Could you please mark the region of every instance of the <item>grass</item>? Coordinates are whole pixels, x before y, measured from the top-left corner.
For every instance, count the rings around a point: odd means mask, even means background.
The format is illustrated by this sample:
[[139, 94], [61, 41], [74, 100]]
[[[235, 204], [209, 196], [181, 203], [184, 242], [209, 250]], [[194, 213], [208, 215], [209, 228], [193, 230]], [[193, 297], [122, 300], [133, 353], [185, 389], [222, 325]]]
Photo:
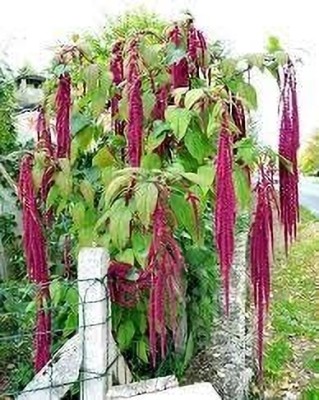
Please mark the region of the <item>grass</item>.
[[273, 295], [269, 321], [268, 334], [265, 357], [265, 382], [267, 389], [275, 396], [280, 396], [283, 390], [291, 390], [299, 393], [302, 399], [309, 400], [319, 400], [319, 387], [318, 380], [314, 380], [315, 376], [319, 371], [319, 314], [318, 291], [319, 269], [319, 219], [309, 211], [302, 208], [298, 239], [293, 245], [287, 258], [282, 254], [276, 259], [273, 271]]

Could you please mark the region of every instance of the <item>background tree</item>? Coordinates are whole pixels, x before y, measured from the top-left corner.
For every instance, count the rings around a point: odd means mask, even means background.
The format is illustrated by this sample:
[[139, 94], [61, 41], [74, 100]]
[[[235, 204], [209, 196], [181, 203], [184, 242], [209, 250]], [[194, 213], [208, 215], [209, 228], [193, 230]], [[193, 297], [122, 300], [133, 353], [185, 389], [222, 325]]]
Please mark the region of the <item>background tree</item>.
[[300, 167], [302, 172], [306, 175], [319, 175], [319, 130], [317, 130], [309, 140], [306, 146], [301, 155], [300, 160]]

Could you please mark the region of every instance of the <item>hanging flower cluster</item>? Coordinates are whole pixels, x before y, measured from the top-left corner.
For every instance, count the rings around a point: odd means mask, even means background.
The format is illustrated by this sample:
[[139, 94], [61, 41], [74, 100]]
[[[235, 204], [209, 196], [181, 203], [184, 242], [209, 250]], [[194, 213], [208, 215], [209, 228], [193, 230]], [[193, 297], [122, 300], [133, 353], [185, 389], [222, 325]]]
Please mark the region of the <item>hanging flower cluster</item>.
[[255, 188], [256, 196], [256, 207], [250, 231], [250, 259], [251, 279], [253, 290], [253, 294], [257, 323], [258, 353], [259, 375], [262, 376], [263, 354], [263, 342], [264, 324], [265, 315], [268, 310], [270, 293], [270, 270], [273, 247], [274, 243], [273, 226], [273, 211], [276, 205], [276, 194], [272, 177], [271, 169], [266, 170], [261, 165], [258, 181]]
[[127, 277], [132, 270], [132, 265], [115, 261], [111, 262], [108, 272], [108, 284], [112, 301], [125, 307], [134, 307], [142, 295], [143, 291], [147, 290], [149, 293], [148, 315], [150, 352], [153, 366], [155, 367], [157, 358], [157, 350], [159, 345], [161, 358], [164, 359], [166, 354], [167, 332], [168, 325], [174, 336], [177, 326], [177, 305], [182, 295], [182, 274], [184, 267], [184, 261], [182, 253], [169, 225], [167, 217], [168, 210], [167, 201], [168, 194], [166, 189], [162, 189], [156, 208], [152, 217], [153, 225], [153, 236], [147, 259], [147, 265], [145, 269], [140, 272], [135, 280], [128, 280]]
[[38, 371], [49, 361], [50, 357], [51, 334], [50, 329], [50, 313], [45, 307], [50, 299], [49, 286], [49, 274], [46, 248], [46, 242], [40, 216], [38, 209], [36, 192], [34, 187], [32, 174], [33, 158], [31, 155], [25, 155], [21, 162], [19, 181], [19, 194], [22, 206], [23, 238], [24, 251], [26, 259], [28, 274], [30, 281], [36, 284], [38, 289], [37, 298], [37, 317], [35, 339], [35, 358], [34, 362], [36, 371]]
[[199, 76], [199, 70], [201, 70], [205, 77], [206, 69], [206, 60], [207, 46], [206, 41], [202, 32], [198, 30], [194, 27], [192, 21], [188, 28], [187, 43], [188, 57], [190, 62], [189, 65], [189, 72], [191, 76]]
[[[283, 75], [281, 81], [281, 86], [280, 111], [281, 117], [279, 141], [279, 154], [281, 158], [279, 167], [280, 189], [280, 199], [281, 219], [284, 229], [284, 235], [286, 251], [287, 253], [289, 244], [296, 236], [297, 228], [297, 224], [299, 217], [298, 173], [297, 158], [297, 153], [299, 146], [299, 120], [297, 98], [295, 69], [290, 59], [283, 69]], [[287, 162], [290, 163], [290, 169], [287, 165]]]
[[129, 46], [128, 53], [128, 57], [126, 69], [126, 74], [128, 94], [128, 107], [129, 111], [127, 131], [128, 151], [128, 156], [129, 164], [133, 167], [139, 167], [141, 162], [143, 143], [143, 107], [141, 87], [141, 81], [139, 65], [138, 45], [136, 40], [132, 40]]
[[[232, 118], [237, 129], [237, 131], [234, 136], [234, 143], [237, 142], [246, 137], [246, 119], [245, 110], [241, 100], [235, 96], [232, 96], [231, 113]], [[246, 174], [249, 185], [251, 184], [250, 168], [247, 165], [243, 167]], [[242, 160], [238, 160], [238, 164], [242, 164]], [[236, 154], [236, 149], [234, 149], [234, 154]]]
[[222, 125], [219, 137], [216, 167], [216, 193], [215, 216], [215, 232], [216, 244], [219, 257], [219, 261], [224, 284], [226, 312], [228, 313], [229, 309], [229, 298], [230, 272], [233, 260], [234, 252], [234, 240], [236, 216], [236, 200], [233, 179], [233, 161], [232, 138], [228, 125], [227, 116], [225, 111], [223, 117]]
[[56, 123], [57, 145], [57, 158], [70, 158], [71, 143], [70, 122], [71, 94], [71, 79], [69, 74], [65, 73], [59, 77], [59, 81], [58, 88], [56, 96]]
[[149, 342], [152, 361], [154, 368], [156, 363], [157, 344], [160, 340], [161, 358], [164, 359], [166, 354], [167, 327], [168, 325], [174, 334], [176, 330], [177, 312], [177, 305], [182, 295], [182, 273], [185, 265], [183, 256], [178, 243], [174, 238], [168, 222], [168, 194], [166, 189], [162, 189], [152, 218], [153, 222], [153, 236], [148, 256], [147, 267], [147, 271], [150, 275], [151, 282], [148, 317], [149, 327]]
[[[119, 85], [123, 82], [124, 78], [124, 72], [123, 49], [123, 41], [119, 41], [114, 44], [112, 51], [110, 66], [110, 70], [112, 74], [113, 78], [113, 82], [117, 90]], [[119, 103], [122, 97], [120, 93], [117, 92], [111, 99], [111, 114], [113, 126], [115, 133], [119, 135], [123, 135], [124, 133], [125, 122], [120, 120], [118, 115], [119, 111]]]
[[[183, 57], [182, 59], [172, 65], [170, 70], [171, 74], [171, 83], [174, 88], [185, 87], [189, 87], [189, 78], [188, 74], [189, 72], [187, 58]], [[182, 33], [180, 27], [176, 24], [172, 30], [170, 31], [168, 36], [171, 43], [177, 48], [182, 48]]]
[[[53, 178], [55, 170], [54, 162], [55, 158], [55, 151], [54, 147], [52, 143], [50, 131], [47, 125], [45, 113], [43, 108], [41, 107], [39, 111], [37, 125], [37, 136], [38, 140], [37, 145], [37, 149], [44, 152], [46, 157], [46, 166], [43, 173], [40, 188], [40, 200], [43, 207], [45, 208], [45, 205], [49, 191], [54, 183]], [[52, 218], [52, 209], [50, 210], [46, 210], [44, 215], [43, 222], [48, 226]]]
[[70, 145], [71, 141], [70, 132], [71, 81], [69, 75], [65, 74], [60, 76], [56, 100], [57, 115], [56, 120], [57, 146], [56, 150], [52, 143], [50, 131], [47, 125], [44, 108], [40, 107], [37, 124], [37, 150], [45, 153], [45, 165], [38, 194], [33, 182], [32, 172], [34, 161], [34, 157], [28, 154], [22, 159], [20, 166], [19, 185], [19, 194], [22, 205], [23, 233], [23, 242], [29, 279], [37, 285], [38, 291], [36, 296], [37, 312], [34, 343], [35, 351], [34, 369], [38, 371], [50, 360], [51, 334], [51, 317], [49, 309], [50, 296], [49, 287], [49, 273], [47, 255], [47, 244], [45, 238], [44, 227], [49, 225], [52, 220], [53, 213], [52, 209], [46, 210], [46, 201], [50, 190], [54, 182], [55, 165], [57, 158], [70, 157]]
[[[181, 59], [173, 64], [171, 68], [171, 81], [173, 88], [185, 87], [189, 87], [190, 81], [190, 77], [199, 76], [200, 69], [204, 76], [206, 75], [207, 53], [207, 45], [203, 33], [195, 28], [192, 21], [189, 21], [186, 28], [186, 56], [181, 58]], [[183, 31], [176, 23], [175, 25], [168, 35], [170, 42], [178, 49], [183, 50], [184, 45], [183, 42]]]

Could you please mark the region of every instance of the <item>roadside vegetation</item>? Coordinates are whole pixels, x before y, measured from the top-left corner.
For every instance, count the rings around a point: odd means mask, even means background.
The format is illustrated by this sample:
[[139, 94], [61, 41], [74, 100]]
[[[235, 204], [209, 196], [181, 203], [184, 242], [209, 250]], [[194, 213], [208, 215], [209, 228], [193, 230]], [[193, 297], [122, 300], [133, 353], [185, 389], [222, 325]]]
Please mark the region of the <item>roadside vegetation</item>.
[[284, 393], [289, 392], [297, 394], [302, 400], [319, 400], [319, 300], [318, 295], [319, 273], [319, 219], [309, 211], [302, 208], [298, 239], [292, 247], [290, 255], [286, 258], [283, 252], [277, 258], [274, 268], [273, 283], [273, 298], [269, 318], [268, 333], [265, 360], [265, 376], [266, 398], [279, 399], [284, 398]]
[[317, 129], [309, 140], [306, 146], [301, 154], [300, 161], [300, 167], [302, 172], [306, 175], [315, 176], [319, 176], [319, 132]]

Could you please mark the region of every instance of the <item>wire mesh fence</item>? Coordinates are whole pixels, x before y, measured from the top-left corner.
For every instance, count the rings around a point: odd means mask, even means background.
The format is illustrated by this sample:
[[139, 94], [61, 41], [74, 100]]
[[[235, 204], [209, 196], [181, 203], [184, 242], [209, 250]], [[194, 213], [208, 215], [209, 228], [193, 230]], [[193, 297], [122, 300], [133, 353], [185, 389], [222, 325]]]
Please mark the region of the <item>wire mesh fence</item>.
[[[108, 388], [112, 383], [112, 372], [120, 357], [111, 332], [111, 316], [109, 296], [107, 285], [107, 257], [102, 249], [86, 249], [79, 261], [78, 278], [72, 280], [54, 276], [49, 285], [48, 297], [42, 304], [44, 313], [50, 317], [50, 324], [44, 325], [47, 329], [36, 328], [39, 309], [38, 294], [45, 288], [25, 282], [8, 284], [0, 284], [0, 305], [3, 312], [0, 316], [0, 399], [36, 400], [75, 399], [81, 398], [94, 399], [104, 398]], [[50, 356], [45, 366], [39, 371], [35, 370], [35, 358], [44, 353], [42, 338], [50, 336]]]

